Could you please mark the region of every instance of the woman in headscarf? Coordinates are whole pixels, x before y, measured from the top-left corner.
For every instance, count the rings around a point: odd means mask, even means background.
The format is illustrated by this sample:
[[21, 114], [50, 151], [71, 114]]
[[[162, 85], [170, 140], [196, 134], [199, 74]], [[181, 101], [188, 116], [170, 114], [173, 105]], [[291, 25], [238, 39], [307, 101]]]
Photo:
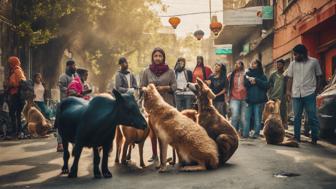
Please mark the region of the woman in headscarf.
[[[154, 84], [162, 97], [170, 105], [175, 107], [174, 98], [174, 92], [176, 91], [177, 85], [174, 70], [170, 69], [166, 62], [165, 63], [166, 58], [165, 53], [162, 48], [155, 48], [152, 53], [150, 66], [143, 72], [141, 83], [141, 87], [145, 87], [149, 84]], [[158, 159], [157, 150], [157, 138], [153, 132], [150, 132], [150, 139], [151, 137], [153, 156], [149, 161], [154, 161]]]
[[210, 69], [208, 66], [204, 65], [204, 60], [203, 56], [197, 56], [197, 64], [193, 72], [193, 78], [192, 80], [195, 84], [197, 77], [204, 81], [209, 79], [209, 77], [212, 73], [211, 67]]
[[22, 129], [21, 120], [21, 114], [24, 106], [24, 102], [20, 97], [19, 91], [20, 87], [20, 82], [26, 80], [26, 78], [23, 71], [21, 67], [21, 63], [18, 57], [14, 56], [10, 56], [8, 60], [9, 66], [9, 76], [5, 84], [5, 88], [9, 98], [9, 112], [14, 129], [18, 138], [23, 138], [24, 136]]

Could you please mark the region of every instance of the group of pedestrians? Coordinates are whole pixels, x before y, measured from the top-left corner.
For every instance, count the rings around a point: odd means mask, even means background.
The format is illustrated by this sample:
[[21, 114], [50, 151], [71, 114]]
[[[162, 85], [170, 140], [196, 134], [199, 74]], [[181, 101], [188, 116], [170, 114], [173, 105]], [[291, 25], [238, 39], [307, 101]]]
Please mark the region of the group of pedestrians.
[[[311, 129], [312, 143], [316, 143], [318, 139], [319, 125], [316, 113], [316, 95], [319, 90], [320, 77], [322, 73], [318, 60], [308, 56], [308, 52], [305, 46], [300, 44], [293, 48], [293, 55], [294, 59], [289, 65], [285, 72], [285, 60], [276, 61], [276, 71], [267, 78], [260, 60], [253, 60], [246, 69], [243, 61], [239, 60], [234, 64], [234, 68], [231, 73], [227, 73], [225, 64], [221, 62], [215, 62], [214, 71], [204, 63], [204, 59], [201, 55], [196, 58], [196, 66], [193, 71], [186, 68], [186, 59], [182, 57], [178, 58], [173, 70], [167, 65], [165, 51], [160, 48], [155, 48], [152, 53], [150, 65], [144, 70], [140, 79], [139, 85], [134, 75], [128, 68], [128, 61], [124, 56], [119, 59], [120, 68], [115, 77], [115, 87], [119, 92], [132, 94], [140, 88], [153, 83], [166, 102], [180, 110], [194, 108], [195, 102], [195, 97], [188, 85], [195, 82], [198, 77], [206, 83], [216, 96], [213, 100], [214, 107], [225, 117], [229, 117], [227, 109], [229, 110], [232, 124], [243, 138], [258, 138], [262, 127], [262, 113], [265, 102], [270, 99], [281, 101], [280, 111], [283, 124], [287, 129], [287, 107], [288, 101], [292, 99], [294, 116], [294, 133], [296, 141], [300, 141], [301, 121], [303, 110], [307, 113], [309, 125]], [[21, 113], [25, 102], [20, 97], [20, 82], [26, 80], [19, 58], [13, 56], [8, 59], [9, 73], [4, 85], [8, 99], [10, 118], [16, 135], [20, 136], [23, 131], [21, 123]], [[75, 96], [89, 100], [92, 91], [86, 82], [89, 70], [77, 68], [74, 60], [67, 60], [66, 65], [66, 71], [59, 78], [60, 101], [69, 96]], [[50, 120], [50, 113], [45, 103], [49, 92], [43, 81], [41, 72], [33, 75], [34, 101], [46, 118]], [[151, 136], [153, 147], [153, 157], [157, 157], [156, 147], [156, 136]], [[61, 139], [58, 135], [57, 151], [62, 151]]]
[[[155, 85], [166, 102], [175, 107], [180, 111], [194, 107], [195, 101], [194, 94], [188, 88], [188, 83], [195, 83], [196, 78], [201, 78], [206, 83], [216, 96], [213, 103], [216, 108], [224, 117], [228, 117], [228, 109], [229, 111], [232, 124], [240, 134], [242, 138], [258, 138], [263, 125], [262, 120], [262, 114], [265, 103], [269, 100], [281, 100], [280, 112], [284, 127], [288, 129], [288, 119], [287, 106], [290, 99], [293, 103], [294, 121], [294, 133], [296, 141], [300, 141], [301, 123], [301, 116], [304, 108], [308, 115], [308, 121], [311, 128], [312, 143], [315, 144], [318, 139], [319, 124], [317, 119], [315, 102], [318, 89], [319, 77], [323, 74], [317, 59], [308, 56], [308, 51], [304, 45], [300, 44], [293, 48], [293, 54], [294, 60], [290, 63], [286, 72], [285, 71], [286, 62], [282, 59], [275, 62], [276, 70], [269, 78], [265, 75], [261, 61], [257, 59], [252, 61], [246, 70], [243, 60], [239, 60], [234, 64], [234, 68], [231, 73], [227, 74], [226, 65], [220, 62], [216, 62], [213, 71], [209, 66], [205, 65], [203, 57], [199, 55], [196, 59], [196, 66], [193, 71], [186, 69], [186, 59], [182, 57], [177, 59], [174, 69], [170, 69], [166, 61], [166, 56], [164, 51], [160, 48], [154, 48], [151, 58], [152, 62], [147, 69], [143, 72], [140, 83], [140, 87], [146, 86], [151, 83]], [[122, 92], [133, 92], [138, 86], [135, 77], [128, 69], [128, 64], [126, 58], [122, 57], [119, 62], [121, 68], [116, 77], [116, 89]], [[156, 145], [155, 136], [151, 141]]]

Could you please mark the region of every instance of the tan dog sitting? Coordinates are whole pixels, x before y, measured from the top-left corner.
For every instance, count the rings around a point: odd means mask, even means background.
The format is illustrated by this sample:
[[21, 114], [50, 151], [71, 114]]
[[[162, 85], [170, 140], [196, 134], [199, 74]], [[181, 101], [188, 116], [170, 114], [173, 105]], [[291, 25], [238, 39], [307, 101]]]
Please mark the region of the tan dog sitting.
[[263, 133], [266, 139], [267, 144], [282, 145], [292, 147], [297, 147], [300, 145], [295, 141], [284, 141], [285, 137], [285, 130], [283, 126], [280, 114], [280, 100], [272, 101], [274, 100], [269, 100], [266, 104], [263, 113], [264, 126]]
[[192, 163], [197, 165], [188, 165], [180, 168], [181, 171], [196, 171], [217, 168], [218, 164], [218, 153], [216, 143], [207, 135], [206, 131], [195, 122], [189, 118], [185, 116], [175, 108], [166, 103], [152, 83], [146, 87], [143, 88], [144, 96], [144, 107], [149, 116], [149, 121], [153, 130], [158, 138], [160, 150], [160, 172], [166, 171], [167, 157], [167, 151], [168, 145], [171, 145], [176, 151], [180, 161], [190, 164]]
[[27, 100], [27, 102], [24, 107], [23, 109], [23, 113], [27, 123], [28, 132], [33, 136], [35, 137], [38, 136], [45, 136], [47, 133], [52, 127], [51, 123], [46, 119], [40, 111], [32, 100]]
[[[198, 115], [197, 111], [193, 109], [187, 109], [182, 111], [181, 112], [181, 113], [192, 120], [196, 123], [197, 123]], [[169, 158], [168, 159], [168, 160], [171, 165], [175, 165], [176, 163], [176, 152], [174, 148], [173, 151], [173, 159], [172, 157], [171, 162]], [[178, 161], [181, 163], [181, 160]]]
[[210, 137], [217, 143], [219, 155], [219, 163], [224, 164], [234, 153], [237, 150], [239, 142], [239, 137], [235, 129], [231, 125], [228, 120], [223, 117], [212, 104], [212, 100], [215, 96], [209, 87], [201, 80], [198, 77], [197, 80], [196, 91], [194, 91], [196, 95], [198, 106], [198, 123], [203, 127], [204, 127]]
[[[127, 160], [131, 160], [131, 153], [133, 147], [134, 149], [135, 144], [138, 144], [140, 160], [140, 166], [145, 168], [145, 164], [143, 158], [143, 150], [144, 144], [146, 139], [149, 134], [149, 128], [144, 129], [146, 130], [137, 129], [130, 127], [119, 125], [116, 129], [116, 137], [115, 135], [116, 141], [116, 157], [115, 162], [119, 164], [119, 160], [121, 149], [122, 145], [123, 146], [121, 162], [123, 165], [127, 165]], [[127, 155], [127, 152], [128, 148], [129, 150]]]

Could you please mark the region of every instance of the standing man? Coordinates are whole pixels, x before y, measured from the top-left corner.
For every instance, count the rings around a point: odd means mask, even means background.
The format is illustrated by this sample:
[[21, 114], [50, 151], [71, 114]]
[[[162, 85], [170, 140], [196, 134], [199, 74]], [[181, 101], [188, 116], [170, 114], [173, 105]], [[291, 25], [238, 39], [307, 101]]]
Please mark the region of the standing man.
[[287, 105], [285, 96], [286, 92], [286, 79], [284, 75], [284, 68], [285, 62], [282, 58], [276, 62], [277, 71], [271, 74], [270, 78], [269, 79], [269, 99], [274, 100], [279, 100], [281, 101], [280, 108], [280, 113], [283, 124], [286, 130], [288, 128], [287, 121]]
[[[60, 98], [60, 101], [64, 100], [67, 96], [67, 91], [69, 83], [70, 84], [74, 77], [76, 72], [76, 65], [74, 60], [68, 60], [66, 63], [66, 69], [65, 73], [60, 76], [59, 79]], [[58, 142], [57, 148], [57, 152], [63, 152], [63, 148], [62, 141], [57, 129], [56, 133], [57, 135], [57, 144]]]
[[135, 91], [138, 87], [137, 82], [134, 75], [129, 71], [128, 66], [128, 62], [126, 58], [125, 57], [121, 57], [119, 60], [120, 69], [115, 77], [115, 89], [121, 93], [125, 93], [134, 94]]
[[185, 109], [191, 109], [194, 97], [193, 92], [189, 90], [187, 86], [188, 82], [192, 82], [192, 72], [189, 70], [185, 69], [186, 62], [185, 58], [180, 57], [178, 59], [174, 69], [175, 71], [176, 80], [177, 84], [177, 88], [175, 92], [175, 94], [176, 108], [180, 111], [184, 110]]
[[318, 139], [319, 129], [319, 122], [316, 113], [316, 95], [319, 89], [322, 73], [320, 66], [317, 59], [308, 56], [307, 48], [304, 45], [300, 44], [293, 48], [294, 61], [289, 65], [288, 72], [287, 95], [288, 101], [291, 97], [293, 101], [294, 121], [294, 131], [295, 139], [300, 143], [301, 121], [303, 110], [304, 108], [308, 115], [308, 121], [311, 128], [312, 139], [311, 143], [316, 144]]

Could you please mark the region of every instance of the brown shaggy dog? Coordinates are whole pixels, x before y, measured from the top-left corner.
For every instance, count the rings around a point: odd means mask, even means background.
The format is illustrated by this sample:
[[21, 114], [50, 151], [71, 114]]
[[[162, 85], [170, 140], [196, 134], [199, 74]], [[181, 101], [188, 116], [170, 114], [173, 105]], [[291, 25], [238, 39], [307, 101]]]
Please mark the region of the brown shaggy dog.
[[153, 84], [151, 84], [143, 88], [144, 94], [144, 107], [149, 116], [149, 121], [151, 124], [152, 128], [159, 140], [160, 154], [160, 172], [166, 171], [167, 153], [168, 144], [172, 146], [176, 151], [180, 161], [188, 163], [197, 163], [197, 165], [192, 165], [184, 166], [179, 169], [182, 171], [196, 171], [217, 168], [218, 164], [218, 153], [216, 144], [207, 134], [205, 130], [192, 120], [184, 115], [175, 108], [165, 102]]
[[[145, 164], [143, 158], [143, 149], [145, 141], [149, 133], [149, 128], [144, 129], [146, 130], [137, 129], [130, 127], [119, 125], [116, 129], [116, 134], [115, 139], [116, 137], [116, 155], [115, 162], [119, 164], [119, 160], [122, 144], [123, 148], [121, 162], [123, 165], [127, 165], [127, 160], [131, 160], [131, 151], [133, 147], [134, 149], [135, 144], [138, 144], [140, 159], [140, 166], [145, 168]], [[127, 149], [129, 149], [128, 154], [127, 153]]]
[[212, 100], [215, 96], [209, 87], [201, 80], [197, 79], [196, 91], [195, 92], [197, 98], [198, 108], [198, 122], [207, 132], [210, 137], [217, 143], [219, 155], [219, 163], [224, 164], [234, 153], [237, 150], [239, 142], [239, 137], [235, 129], [231, 125], [228, 120], [223, 117], [216, 109], [212, 104]]
[[32, 100], [27, 100], [27, 101], [23, 109], [23, 113], [27, 123], [28, 132], [33, 136], [35, 137], [38, 136], [45, 136], [47, 133], [52, 127], [51, 123], [46, 119]]
[[[192, 109], [188, 109], [181, 111], [181, 113], [191, 119], [196, 123], [198, 122], [197, 120], [198, 114], [196, 110]], [[176, 151], [177, 150], [173, 149], [173, 154], [172, 154], [173, 156], [171, 160], [168, 157], [168, 160], [171, 165], [175, 165], [176, 163]], [[181, 163], [181, 160], [178, 161]]]
[[263, 132], [266, 139], [267, 144], [280, 145], [292, 147], [297, 147], [300, 145], [295, 141], [289, 140], [285, 141], [285, 130], [283, 126], [280, 114], [280, 100], [272, 101], [274, 100], [269, 100], [266, 104], [263, 113], [263, 120], [265, 119]]

